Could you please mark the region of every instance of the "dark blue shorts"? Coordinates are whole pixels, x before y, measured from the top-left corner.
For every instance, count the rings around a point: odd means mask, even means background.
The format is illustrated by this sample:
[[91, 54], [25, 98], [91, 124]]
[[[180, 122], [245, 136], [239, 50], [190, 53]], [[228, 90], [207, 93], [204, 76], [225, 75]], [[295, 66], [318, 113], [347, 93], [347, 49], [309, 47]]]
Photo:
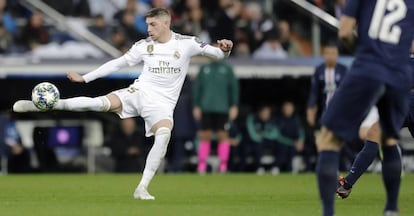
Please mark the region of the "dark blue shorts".
[[[373, 105], [377, 104], [379, 112], [382, 130], [384, 137], [391, 138], [399, 138], [399, 132], [408, 111], [409, 95], [409, 84], [405, 85], [393, 86], [382, 81], [377, 80], [370, 77], [359, 76], [353, 74], [347, 74], [335, 93], [325, 112], [322, 117], [322, 124], [334, 133], [338, 137], [346, 141], [352, 141], [358, 139], [358, 131], [362, 122]], [[353, 70], [362, 70], [365, 68], [358, 68], [354, 67]]]

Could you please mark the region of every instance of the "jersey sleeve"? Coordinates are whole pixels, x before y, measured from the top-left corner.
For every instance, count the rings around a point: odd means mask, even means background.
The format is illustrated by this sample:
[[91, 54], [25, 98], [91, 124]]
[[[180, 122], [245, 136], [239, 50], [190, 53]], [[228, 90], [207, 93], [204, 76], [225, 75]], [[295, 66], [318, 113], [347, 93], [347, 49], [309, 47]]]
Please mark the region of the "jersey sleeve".
[[129, 66], [133, 66], [141, 62], [142, 60], [141, 48], [145, 41], [146, 40], [142, 39], [134, 44], [123, 56], [127, 62]]
[[222, 59], [228, 57], [230, 54], [230, 52], [224, 52], [220, 49], [217, 47], [212, 46], [196, 37], [192, 37], [189, 41], [190, 45], [190, 48], [192, 56], [199, 55], [207, 56], [210, 57], [218, 59]]
[[344, 15], [356, 18], [358, 12], [360, 1], [361, 0], [347, 0], [344, 8], [343, 13]]
[[120, 57], [107, 62], [96, 69], [82, 76], [86, 84], [101, 77], [107, 76], [108, 75], [114, 72], [119, 70], [123, 67], [127, 66], [128, 65], [126, 60], [123, 55]]

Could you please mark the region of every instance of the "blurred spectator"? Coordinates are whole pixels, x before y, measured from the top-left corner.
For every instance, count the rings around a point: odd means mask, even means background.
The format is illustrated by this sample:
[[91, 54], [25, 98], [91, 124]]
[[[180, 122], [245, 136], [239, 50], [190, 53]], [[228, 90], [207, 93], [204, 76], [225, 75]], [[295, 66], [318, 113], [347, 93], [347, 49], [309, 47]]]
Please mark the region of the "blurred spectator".
[[180, 32], [184, 34], [197, 36], [198, 37], [203, 41], [209, 43], [211, 42], [209, 34], [206, 30], [205, 12], [200, 8], [194, 8], [190, 9], [187, 9], [185, 13], [182, 16], [183, 20], [182, 21], [182, 29]]
[[189, 10], [200, 8], [201, 8], [201, 4], [200, 0], [185, 0], [185, 8]]
[[236, 20], [239, 15], [241, 11], [242, 5], [239, 0], [219, 0], [219, 8], [210, 16], [208, 20], [209, 26], [208, 25], [211, 40], [214, 41], [220, 38], [226, 38], [230, 40], [234, 41], [235, 38]]
[[30, 163], [30, 151], [24, 147], [21, 140], [20, 135], [16, 127], [15, 122], [12, 118], [10, 113], [5, 113], [1, 118], [1, 125], [4, 125], [0, 129], [4, 130], [4, 140], [0, 140], [0, 142], [4, 142], [6, 145], [6, 151], [8, 159], [8, 172], [13, 173], [23, 173], [32, 171]]
[[275, 30], [268, 31], [266, 34], [266, 39], [264, 43], [253, 53], [253, 59], [268, 60], [284, 59], [288, 57], [287, 53], [283, 48], [280, 42], [280, 34], [278, 30], [274, 29]]
[[44, 26], [43, 21], [43, 17], [41, 13], [37, 11], [34, 11], [29, 21], [26, 25], [22, 30], [21, 35], [21, 39], [23, 43], [26, 47], [27, 49], [32, 50], [36, 48], [38, 46], [43, 44], [47, 44], [49, 41], [49, 33], [46, 27]]
[[58, 11], [60, 13], [66, 16], [74, 16], [79, 17], [77, 16], [84, 17], [90, 17], [90, 11], [89, 4], [88, 0], [58, 0], [60, 1], [52, 0], [43, 0], [46, 4]]
[[31, 11], [27, 8], [23, 6], [20, 1], [12, 0], [6, 0], [6, 7], [8, 12], [14, 16], [12, 17], [19, 18], [26, 18], [30, 17], [31, 13]]
[[112, 151], [112, 155], [115, 160], [115, 172], [138, 172], [142, 171], [145, 163], [145, 157], [147, 149], [145, 146], [145, 139], [144, 132], [142, 128], [138, 128], [135, 118], [129, 118], [121, 120], [120, 127], [110, 138], [109, 145]]
[[111, 43], [112, 45], [123, 53], [127, 52], [131, 45], [129, 41], [128, 42], [123, 31], [118, 28], [114, 28], [112, 31], [111, 36]]
[[[313, 0], [315, 5], [317, 6], [332, 16], [335, 17], [338, 15], [342, 14], [342, 9], [339, 8], [342, 7], [338, 4], [338, 0]], [[327, 25], [322, 24], [322, 22], [318, 22], [320, 23], [321, 37], [321, 43], [324, 44], [328, 43], [331, 41], [336, 40], [338, 36], [336, 28], [331, 27]], [[344, 4], [345, 2], [346, 1], [341, 2]], [[338, 8], [337, 5], [339, 6]]]
[[246, 133], [242, 141], [241, 148], [242, 170], [247, 170], [247, 159], [252, 153], [253, 157], [253, 169], [260, 175], [265, 174], [265, 164], [262, 164], [262, 157], [269, 154], [273, 155], [276, 147], [276, 139], [279, 133], [275, 123], [272, 118], [272, 110], [271, 106], [267, 105], [262, 105], [258, 107], [257, 112], [249, 114], [246, 118]]
[[250, 52], [249, 45], [245, 42], [239, 42], [236, 47], [235, 47], [233, 52], [234, 52], [235, 57], [242, 58], [250, 58]]
[[303, 56], [303, 54], [299, 45], [296, 40], [293, 39], [291, 33], [290, 29], [290, 25], [287, 21], [284, 20], [280, 21], [279, 21], [280, 41], [284, 51], [285, 49], [290, 57], [294, 57]]
[[279, 135], [277, 138], [277, 145], [275, 153], [276, 160], [272, 169], [272, 174], [277, 174], [281, 171], [292, 172], [292, 161], [294, 156], [296, 152], [301, 153], [304, 147], [304, 131], [301, 123], [299, 117], [295, 113], [295, 106], [292, 101], [287, 101], [282, 104], [281, 115], [276, 118], [276, 124], [279, 131]]
[[228, 131], [228, 122], [235, 120], [238, 114], [239, 90], [238, 81], [234, 74], [232, 66], [220, 60], [201, 66], [193, 87], [193, 105], [194, 103], [193, 114], [195, 119], [201, 122], [201, 128], [198, 134], [200, 142], [198, 149], [198, 173], [205, 173], [207, 169], [207, 162], [210, 152], [213, 133], [217, 135], [217, 154], [220, 161], [219, 172], [226, 172], [230, 153], [230, 143]]
[[[125, 27], [125, 31], [128, 36], [128, 37], [137, 38], [137, 37], [142, 38], [142, 36], [133, 36], [133, 32], [131, 31], [136, 31], [140, 35], [146, 35], [147, 33], [147, 26], [145, 22], [145, 19], [143, 15], [138, 14], [138, 9], [141, 5], [135, 0], [127, 0], [126, 4], [125, 9], [118, 11], [114, 16], [115, 20], [116, 20], [121, 24], [124, 29]], [[133, 41], [138, 41], [134, 39]], [[130, 33], [127, 32], [130, 31]]]
[[109, 40], [110, 38], [111, 32], [110, 28], [107, 24], [104, 18], [101, 14], [97, 14], [99, 15], [94, 16], [92, 25], [88, 27], [89, 30], [97, 36], [104, 40]]
[[275, 18], [264, 13], [261, 5], [257, 2], [247, 2], [244, 7], [243, 16], [244, 22], [240, 22], [238, 27], [242, 29], [247, 35], [245, 36], [248, 38], [249, 46], [252, 53], [263, 44], [262, 43], [266, 40], [265, 34], [269, 31], [271, 31], [278, 28], [276, 19]]
[[169, 8], [172, 2], [172, 0], [151, 0], [151, 6], [155, 8]]
[[334, 6], [334, 13], [336, 18], [339, 19], [340, 19], [341, 15], [342, 17], [342, 12], [344, 8], [346, 1], [347, 0], [336, 0], [336, 2]]
[[127, 12], [123, 14], [123, 18], [121, 24], [121, 26], [124, 32], [128, 42], [132, 43], [140, 40], [146, 37], [146, 34], [144, 34], [139, 31], [138, 30], [135, 25], [135, 17], [134, 13], [130, 12]]
[[96, 16], [94, 15], [102, 14], [105, 19], [108, 23], [112, 21], [113, 21], [114, 16], [122, 7], [125, 2], [124, 0], [118, 0], [114, 1], [110, 0], [87, 0], [89, 5], [91, 16]]
[[136, 14], [139, 7], [139, 5], [136, 0], [127, 0], [125, 4], [125, 7], [114, 14], [113, 18], [119, 22], [120, 23], [122, 23], [123, 17], [125, 13], [129, 12], [134, 14], [135, 17], [135, 13]]
[[6, 0], [0, 0], [0, 22], [2, 22], [4, 27], [7, 31], [11, 33], [15, 33], [16, 29], [16, 23], [14, 19], [8, 11], [6, 11]]
[[8, 53], [9, 49], [10, 50], [12, 43], [13, 42], [12, 37], [4, 27], [3, 23], [0, 20], [0, 54]]

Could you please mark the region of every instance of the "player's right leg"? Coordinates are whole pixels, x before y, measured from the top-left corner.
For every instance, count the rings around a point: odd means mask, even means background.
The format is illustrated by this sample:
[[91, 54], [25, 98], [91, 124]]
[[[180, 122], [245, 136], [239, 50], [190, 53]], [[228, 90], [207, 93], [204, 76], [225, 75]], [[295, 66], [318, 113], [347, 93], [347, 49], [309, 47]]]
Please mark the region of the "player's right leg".
[[152, 125], [151, 131], [155, 134], [154, 143], [147, 157], [145, 166], [142, 177], [137, 187], [134, 192], [133, 196], [135, 199], [148, 200], [153, 200], [156, 198], [148, 193], [148, 187], [151, 181], [159, 167], [162, 161], [165, 156], [170, 138], [173, 125], [172, 120], [168, 119], [164, 119], [157, 122], [153, 127]]
[[[111, 93], [105, 96], [95, 97], [94, 98], [90, 97], [77, 97], [65, 99], [60, 99], [57, 104], [54, 108], [54, 110], [79, 111], [93, 111], [104, 112], [109, 111], [120, 112], [121, 108], [121, 102], [119, 98], [114, 94]], [[13, 112], [37, 112], [39, 111], [30, 100], [18, 100], [13, 106]]]
[[335, 136], [332, 131], [323, 126], [320, 133], [317, 138], [316, 142], [317, 144], [317, 148], [319, 153], [316, 168], [316, 172], [319, 191], [320, 198], [322, 202], [323, 212], [323, 216], [329, 216], [334, 215], [334, 195], [336, 187], [336, 182], [338, 170], [339, 162], [339, 152], [341, 148], [342, 141]]

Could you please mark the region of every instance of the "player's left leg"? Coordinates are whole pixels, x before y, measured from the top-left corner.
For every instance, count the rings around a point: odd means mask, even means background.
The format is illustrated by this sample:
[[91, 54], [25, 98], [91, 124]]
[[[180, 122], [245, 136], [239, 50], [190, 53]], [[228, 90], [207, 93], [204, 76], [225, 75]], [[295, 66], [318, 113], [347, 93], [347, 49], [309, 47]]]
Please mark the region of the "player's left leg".
[[370, 111], [370, 112], [361, 125], [359, 132], [360, 138], [365, 141], [363, 149], [358, 153], [352, 165], [349, 174], [344, 178], [340, 178], [336, 194], [343, 199], [348, 197], [351, 192], [352, 187], [355, 183], [367, 169], [374, 160], [377, 155], [378, 155], [379, 145], [381, 138], [381, 134], [379, 122], [379, 118], [378, 109], [374, 106]]
[[158, 122], [153, 126], [151, 130], [155, 135], [154, 143], [148, 155], [143, 173], [141, 180], [134, 193], [134, 198], [138, 199], [149, 200], [153, 200], [156, 198], [148, 193], [147, 189], [150, 183], [161, 163], [166, 153], [171, 134], [172, 127], [173, 125], [170, 119], [165, 119]]
[[[82, 111], [108, 111], [110, 107], [110, 103], [107, 96], [103, 96], [99, 97], [77, 97], [65, 99], [60, 99], [56, 105], [53, 109], [54, 110]], [[37, 112], [41, 111], [34, 105], [32, 101], [28, 100], [19, 100], [13, 104], [13, 111], [21, 113], [24, 112]]]

